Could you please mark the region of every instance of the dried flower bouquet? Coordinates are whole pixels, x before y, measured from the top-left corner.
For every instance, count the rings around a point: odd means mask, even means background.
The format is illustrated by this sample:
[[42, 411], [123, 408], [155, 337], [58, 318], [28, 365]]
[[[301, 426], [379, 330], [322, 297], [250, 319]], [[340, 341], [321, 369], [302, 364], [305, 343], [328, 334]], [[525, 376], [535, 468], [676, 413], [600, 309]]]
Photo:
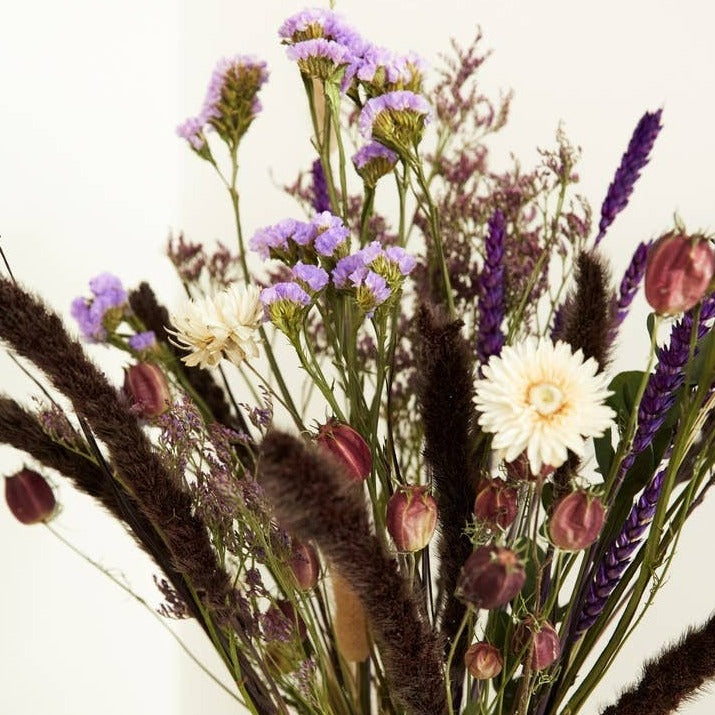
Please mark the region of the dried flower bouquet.
[[[244, 239], [241, 221], [243, 190], [237, 182], [240, 145], [261, 109], [258, 94], [268, 77], [265, 63], [241, 55], [218, 63], [200, 112], [177, 129], [195, 155], [216, 169], [235, 211], [238, 252], [222, 246], [212, 252], [182, 236], [172, 238], [167, 251], [190, 298], [170, 313], [146, 282], [128, 292], [115, 275], [99, 274], [71, 307], [83, 340], [125, 352], [128, 362], [122, 389], [110, 384], [52, 310], [7, 275], [0, 279], [0, 338], [21, 363], [32, 365], [46, 400], [37, 410], [0, 396], [0, 441], [29, 454], [35, 463], [4, 481], [8, 508], [23, 523], [49, 522], [56, 510], [55, 495], [40, 471], [54, 469], [123, 524], [162, 571], [163, 615], [197, 619], [235, 681], [235, 697], [253, 713], [577, 714], [641, 617], [670, 564], [679, 533], [712, 484], [715, 345], [713, 338], [715, 254], [708, 237], [675, 224], [654, 241], [643, 240], [616, 288], [600, 244], [628, 200], [661, 128], [661, 110], [646, 112], [638, 123], [592, 227], [590, 208], [575, 192], [577, 153], [562, 134], [532, 172], [489, 170], [487, 140], [507, 122], [509, 97], [494, 105], [474, 82], [485, 57], [478, 46], [455, 47], [452, 59], [431, 84], [421, 58], [375, 47], [332, 10], [307, 10], [287, 19], [278, 32], [303, 81], [313, 128], [316, 162], [288, 189], [307, 216], [280, 220]], [[669, 713], [715, 674], [715, 620], [710, 620], [661, 654], [606, 713]], [[652, 309], [650, 361], [642, 370], [613, 375], [608, 366], [623, 321], [642, 282]], [[286, 340], [306, 378], [302, 395], [273, 350]], [[316, 427], [307, 421], [308, 404], [317, 404], [324, 417]], [[250, 251], [265, 263], [252, 271]]]

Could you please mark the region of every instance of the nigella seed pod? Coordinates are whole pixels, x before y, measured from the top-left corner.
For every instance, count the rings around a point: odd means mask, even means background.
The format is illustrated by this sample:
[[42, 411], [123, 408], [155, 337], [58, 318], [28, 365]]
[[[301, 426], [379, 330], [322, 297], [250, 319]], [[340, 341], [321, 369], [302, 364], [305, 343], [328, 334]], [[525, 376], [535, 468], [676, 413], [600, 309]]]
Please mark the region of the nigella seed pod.
[[646, 298], [649, 304], [658, 314], [675, 315], [688, 310], [697, 304], [709, 290], [715, 269], [715, 257], [710, 241], [701, 235], [689, 236], [675, 232], [671, 232], [661, 237], [653, 244], [648, 253], [644, 281]]
[[292, 553], [290, 563], [290, 567], [294, 576], [298, 588], [307, 591], [313, 589], [317, 583], [320, 572], [320, 566], [318, 556], [315, 549], [312, 545], [303, 543], [293, 538], [292, 545]]
[[474, 506], [474, 514], [479, 520], [502, 529], [508, 528], [513, 522], [518, 512], [518, 493], [516, 489], [507, 485], [505, 481], [499, 478], [486, 480], [481, 487], [477, 495]]
[[457, 585], [456, 594], [460, 599], [475, 609], [493, 609], [508, 603], [523, 587], [525, 580], [525, 571], [524, 566], [515, 553], [509, 549], [492, 545], [478, 547], [462, 566]]
[[549, 521], [548, 530], [550, 539], [553, 545], [561, 549], [574, 551], [584, 549], [597, 539], [603, 526], [605, 518], [605, 508], [601, 500], [582, 490], [578, 490], [568, 494], [558, 501], [553, 510]]
[[485, 642], [478, 642], [471, 645], [466, 652], [464, 658], [464, 662], [467, 669], [472, 677], [478, 680], [485, 680], [495, 677], [502, 671], [503, 665], [503, 657], [497, 648]]
[[38, 473], [26, 468], [5, 479], [5, 497], [9, 508], [13, 515], [23, 524], [33, 524], [47, 521], [53, 516], [56, 506], [56, 501], [53, 490], [45, 479]]
[[437, 506], [435, 500], [428, 492], [428, 486], [418, 486], [400, 485], [387, 503], [386, 523], [387, 529], [397, 548], [401, 552], [414, 552], [419, 551], [427, 546], [435, 530], [437, 518]]
[[529, 645], [531, 654], [531, 667], [536, 670], [542, 670], [547, 668], [559, 658], [561, 651], [561, 645], [559, 637], [552, 625], [547, 621], [538, 624], [532, 617], [529, 617], [517, 626], [512, 641], [512, 648], [515, 653], [522, 653]]
[[134, 410], [142, 417], [146, 419], [153, 419], [164, 413], [170, 406], [171, 398], [167, 381], [163, 372], [156, 364], [144, 362], [135, 364], [125, 370], [124, 390], [131, 400]]
[[352, 427], [333, 418], [319, 428], [316, 443], [321, 450], [334, 456], [346, 467], [347, 474], [356, 482], [361, 482], [365, 480], [372, 470], [372, 457], [370, 449], [363, 437]]

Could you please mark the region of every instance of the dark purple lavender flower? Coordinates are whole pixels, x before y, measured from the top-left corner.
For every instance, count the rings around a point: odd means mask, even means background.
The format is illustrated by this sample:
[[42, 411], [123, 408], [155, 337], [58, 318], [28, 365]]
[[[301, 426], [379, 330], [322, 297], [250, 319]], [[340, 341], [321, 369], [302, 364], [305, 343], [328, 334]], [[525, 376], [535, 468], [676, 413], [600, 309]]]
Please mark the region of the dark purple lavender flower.
[[321, 290], [327, 285], [329, 278], [328, 273], [322, 268], [315, 265], [298, 262], [293, 268], [293, 276], [296, 280], [301, 281], [307, 285], [312, 291], [316, 292]]
[[488, 231], [485, 243], [485, 262], [479, 277], [479, 296], [478, 300], [479, 322], [477, 340], [477, 353], [480, 363], [484, 366], [491, 356], [500, 354], [505, 339], [501, 327], [505, 313], [504, 286], [504, 270], [505, 220], [502, 211], [496, 210], [488, 222]]
[[130, 337], [128, 341], [129, 346], [134, 350], [138, 352], [149, 350], [155, 347], [156, 343], [156, 337], [154, 331], [147, 331], [138, 333]]
[[350, 233], [348, 228], [344, 225], [342, 220], [328, 211], [325, 211], [313, 217], [311, 224], [314, 228], [316, 232], [314, 243], [315, 250], [321, 255], [328, 257], [333, 256], [336, 250], [346, 244]]
[[313, 197], [312, 202], [314, 211], [319, 214], [326, 211], [330, 211], [331, 206], [326, 179], [320, 159], [316, 159], [313, 163], [311, 168], [312, 180], [312, 191]]
[[614, 307], [615, 317], [615, 331], [622, 324], [628, 313], [629, 309], [645, 273], [646, 262], [648, 251], [652, 241], [640, 243], [635, 252], [621, 282], [618, 299]]
[[651, 481], [632, 508], [621, 531], [606, 553], [599, 565], [594, 579], [591, 583], [587, 592], [585, 602], [577, 623], [576, 636], [580, 635], [594, 623], [602, 611], [610, 595], [620, 580], [643, 536], [654, 516], [667, 469], [662, 469]]
[[[658, 349], [657, 354], [658, 363], [654, 372], [649, 379], [638, 412], [638, 425], [631, 448], [621, 464], [616, 484], [620, 485], [637, 457], [651, 442], [656, 433], [663, 423], [675, 400], [677, 390], [682, 384], [685, 377], [684, 370], [690, 354], [690, 341], [693, 328], [694, 310], [687, 312], [672, 328], [669, 345]], [[702, 337], [708, 329], [708, 323], [715, 315], [715, 295], [711, 295], [702, 304], [697, 334], [698, 338]]]
[[367, 101], [358, 117], [358, 129], [365, 138], [373, 138], [400, 153], [408, 151], [413, 145], [421, 140], [423, 129], [430, 116], [430, 106], [424, 97], [413, 92], [404, 90], [386, 93]]
[[646, 112], [640, 120], [633, 134], [602, 205], [599, 226], [599, 232], [594, 245], [598, 245], [616, 216], [627, 204], [635, 183], [640, 176], [640, 172], [648, 162], [650, 153], [661, 128], [660, 121], [662, 110], [660, 109], [655, 112]]

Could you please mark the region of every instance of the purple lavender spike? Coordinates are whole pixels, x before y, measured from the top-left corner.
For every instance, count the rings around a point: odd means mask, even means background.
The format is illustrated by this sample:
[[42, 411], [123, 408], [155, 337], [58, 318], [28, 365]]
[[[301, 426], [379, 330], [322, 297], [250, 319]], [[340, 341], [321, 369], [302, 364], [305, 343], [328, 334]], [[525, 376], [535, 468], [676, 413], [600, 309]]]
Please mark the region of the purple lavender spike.
[[646, 262], [649, 249], [653, 241], [640, 243], [636, 250], [621, 282], [620, 286], [619, 297], [614, 307], [615, 317], [614, 333], [618, 328], [623, 322], [628, 313], [629, 309], [645, 273]]
[[479, 297], [478, 301], [479, 319], [477, 342], [477, 352], [480, 362], [483, 366], [492, 355], [499, 355], [504, 343], [504, 337], [501, 327], [505, 314], [504, 297], [504, 267], [505, 219], [501, 211], [496, 210], [488, 223], [488, 232], [485, 244], [485, 262], [479, 277]]
[[[649, 379], [638, 411], [638, 425], [631, 448], [621, 464], [616, 483], [616, 489], [620, 486], [627, 472], [632, 466], [636, 458], [651, 442], [656, 433], [663, 423], [675, 399], [675, 393], [684, 381], [684, 369], [689, 356], [694, 310], [687, 313], [672, 327], [669, 346], [660, 348], [657, 352], [658, 363], [654, 372]], [[707, 322], [715, 316], [715, 295], [710, 295], [702, 304], [697, 334], [698, 338], [702, 337], [708, 329]]]
[[620, 533], [606, 553], [597, 570], [595, 579], [590, 584], [576, 630], [577, 637], [591, 627], [601, 613], [608, 599], [620, 580], [630, 561], [632, 555], [640, 543], [654, 516], [667, 469], [664, 468], [653, 478], [632, 508]]
[[659, 109], [655, 112], [646, 112], [640, 120], [633, 134], [602, 205], [599, 226], [599, 232], [594, 245], [598, 245], [616, 216], [627, 204], [635, 183], [640, 176], [640, 172], [648, 162], [650, 153], [661, 128], [660, 120], [663, 109]]
[[319, 214], [331, 210], [331, 205], [326, 180], [321, 161], [319, 158], [313, 162], [311, 172], [312, 176], [313, 206], [315, 212]]

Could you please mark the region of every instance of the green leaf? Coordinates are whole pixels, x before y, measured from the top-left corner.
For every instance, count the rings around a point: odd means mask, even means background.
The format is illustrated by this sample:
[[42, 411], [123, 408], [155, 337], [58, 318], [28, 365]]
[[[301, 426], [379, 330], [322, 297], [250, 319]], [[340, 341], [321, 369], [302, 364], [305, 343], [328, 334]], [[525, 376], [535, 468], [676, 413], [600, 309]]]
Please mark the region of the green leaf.
[[608, 387], [613, 393], [607, 400], [607, 404], [613, 408], [618, 414], [622, 421], [626, 420], [633, 410], [638, 390], [644, 375], [644, 371], [624, 371], [615, 376]]
[[612, 430], [608, 429], [602, 437], [594, 439], [595, 456], [601, 476], [604, 480], [610, 471], [613, 460], [615, 456], [615, 451], [612, 445]]

